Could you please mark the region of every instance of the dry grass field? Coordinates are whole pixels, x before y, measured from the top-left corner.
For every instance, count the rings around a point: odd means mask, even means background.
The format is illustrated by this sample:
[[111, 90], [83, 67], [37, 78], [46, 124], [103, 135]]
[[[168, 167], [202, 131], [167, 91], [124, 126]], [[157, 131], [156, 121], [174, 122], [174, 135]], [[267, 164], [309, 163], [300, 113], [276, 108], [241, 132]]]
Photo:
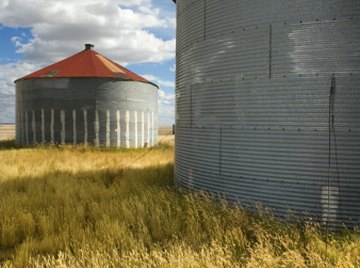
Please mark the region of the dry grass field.
[[299, 222], [283, 223], [272, 216], [270, 212], [259, 208], [257, 213], [250, 213], [240, 207], [229, 206], [225, 201], [215, 201], [205, 194], [184, 192], [176, 187], [173, 180], [173, 137], [167, 137], [157, 146], [152, 149], [97, 149], [90, 147], [76, 147], [66, 146], [17, 148], [12, 140], [0, 141], [0, 266], [5, 267], [325, 267], [360, 267], [360, 232], [356, 230], [344, 230], [330, 235], [326, 244], [325, 234], [316, 224]]

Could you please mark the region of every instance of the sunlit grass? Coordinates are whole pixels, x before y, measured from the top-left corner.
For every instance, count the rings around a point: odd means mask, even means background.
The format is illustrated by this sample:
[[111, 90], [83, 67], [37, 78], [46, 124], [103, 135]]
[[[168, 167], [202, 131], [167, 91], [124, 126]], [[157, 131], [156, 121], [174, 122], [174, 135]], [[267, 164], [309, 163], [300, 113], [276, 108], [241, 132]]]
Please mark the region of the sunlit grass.
[[225, 201], [216, 202], [204, 193], [181, 192], [173, 183], [173, 143], [168, 141], [152, 149], [129, 150], [101, 149], [81, 146], [74, 148], [69, 146], [51, 147], [37, 146], [29, 148], [17, 148], [12, 141], [0, 141], [0, 262], [5, 267], [279, 267], [360, 267], [360, 233], [356, 231], [345, 231], [330, 236], [326, 246], [324, 234], [316, 224], [298, 222], [283, 223], [262, 208], [252, 214], [240, 207], [229, 206]]

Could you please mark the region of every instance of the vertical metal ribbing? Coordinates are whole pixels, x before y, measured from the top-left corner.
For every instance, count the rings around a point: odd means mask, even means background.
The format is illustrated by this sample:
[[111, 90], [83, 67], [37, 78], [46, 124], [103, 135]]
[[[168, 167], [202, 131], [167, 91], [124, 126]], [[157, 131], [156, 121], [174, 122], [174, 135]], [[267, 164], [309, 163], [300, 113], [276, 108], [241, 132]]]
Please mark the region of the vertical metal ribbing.
[[28, 120], [28, 111], [25, 111], [25, 135], [26, 143], [28, 146], [29, 142], [29, 135]]
[[135, 141], [134, 145], [136, 149], [138, 146], [138, 115], [137, 111], [134, 111], [134, 134], [135, 138], [134, 136]]
[[23, 144], [22, 137], [23, 126], [22, 125], [22, 112], [18, 110], [18, 121], [15, 123], [17, 124], [16, 129], [17, 136], [16, 139], [17, 144]]
[[22, 123], [21, 119], [22, 113], [17, 107], [17, 111], [16, 128], [16, 143], [18, 144], [22, 144], [22, 140], [21, 136], [22, 130]]
[[116, 129], [117, 139], [117, 147], [120, 147], [121, 143], [121, 134], [120, 119], [120, 112], [121, 111], [117, 110], [116, 115], [116, 121], [117, 125]]
[[222, 127], [220, 127], [219, 132], [219, 175], [221, 175], [221, 171], [222, 165], [221, 167], [222, 159], [222, 139], [223, 133], [222, 135], [223, 130]]
[[145, 141], [145, 118], [144, 111], [142, 111], [141, 114], [141, 147], [144, 147]]
[[15, 123], [17, 127], [15, 129], [15, 140], [16, 144], [19, 144], [20, 140], [19, 130], [21, 129], [19, 129], [20, 123], [20, 113], [18, 109], [16, 109], [16, 116]]
[[18, 109], [16, 109], [15, 114], [15, 140], [16, 144], [19, 144], [19, 139], [20, 141], [19, 135], [19, 131], [20, 121], [19, 117], [20, 118]]
[[16, 137], [15, 135], [15, 141], [17, 145], [21, 144], [21, 113], [18, 108], [16, 111], [16, 120], [15, 125], [16, 123], [15, 130], [16, 132], [15, 133]]
[[87, 145], [88, 141], [88, 131], [87, 116], [87, 111], [85, 108], [83, 111], [84, 128], [84, 145]]
[[65, 110], [61, 110], [60, 113], [61, 129], [61, 144], [65, 144], [65, 137], [66, 133], [65, 124]]
[[22, 125], [22, 144], [25, 144], [25, 135], [26, 137], [25, 130], [25, 117], [24, 112], [21, 112], [21, 117], [22, 123], [21, 127]]
[[148, 110], [147, 115], [147, 146], [150, 146], [150, 113]]
[[51, 137], [50, 140], [51, 144], [54, 144], [54, 119], [55, 115], [54, 113], [54, 109], [51, 109], [51, 116], [50, 129], [50, 133]]
[[72, 114], [73, 126], [73, 145], [75, 146], [77, 143], [77, 136], [76, 121], [76, 110], [72, 110]]
[[20, 111], [20, 142], [22, 146], [24, 143], [24, 116], [22, 111]]
[[130, 146], [130, 112], [128, 111], [126, 111], [125, 120], [126, 125], [125, 134], [125, 138], [126, 148], [129, 148]]
[[193, 115], [192, 96], [193, 94], [192, 93], [193, 89], [192, 91], [192, 85], [190, 85], [190, 97], [189, 95], [190, 99], [190, 127], [194, 126], [193, 125]]
[[43, 145], [45, 142], [45, 114], [44, 109], [41, 109], [41, 138]]
[[154, 124], [154, 113], [152, 110], [151, 115], [151, 146], [154, 146], [154, 131], [155, 133]]
[[16, 131], [16, 143], [19, 144], [21, 139], [20, 137], [21, 129], [21, 113], [17, 108], [16, 115], [16, 126], [17, 124]]
[[207, 0], [204, 0], [204, 25], [203, 29], [204, 27], [203, 32], [204, 30], [203, 34], [203, 38], [205, 41], [206, 37], [206, 30], [207, 26], [206, 26], [207, 10]]
[[99, 115], [98, 110], [95, 110], [95, 120], [94, 124], [95, 134], [95, 138], [94, 143], [96, 147], [99, 147]]
[[22, 113], [17, 107], [17, 118], [16, 125], [17, 123], [16, 128], [16, 143], [18, 144], [22, 144], [22, 134], [21, 136], [22, 132]]
[[35, 111], [32, 111], [32, 127], [33, 139], [33, 143], [35, 144], [37, 143], [36, 136], [36, 123], [35, 119], [36, 121], [35, 115]]
[[106, 113], [106, 147], [110, 147], [110, 110], [107, 110]]
[[[15, 130], [15, 139], [16, 143], [19, 143], [19, 127], [16, 127]], [[19, 112], [17, 109], [15, 112], [15, 125], [19, 126]]]
[[269, 43], [268, 60], [268, 76], [271, 80], [272, 74], [272, 24], [270, 24], [269, 27]]
[[22, 112], [22, 130], [23, 128], [22, 135], [22, 144], [26, 144], [26, 135], [27, 135], [25, 131], [26, 131], [25, 126], [26, 122], [25, 124], [25, 112]]

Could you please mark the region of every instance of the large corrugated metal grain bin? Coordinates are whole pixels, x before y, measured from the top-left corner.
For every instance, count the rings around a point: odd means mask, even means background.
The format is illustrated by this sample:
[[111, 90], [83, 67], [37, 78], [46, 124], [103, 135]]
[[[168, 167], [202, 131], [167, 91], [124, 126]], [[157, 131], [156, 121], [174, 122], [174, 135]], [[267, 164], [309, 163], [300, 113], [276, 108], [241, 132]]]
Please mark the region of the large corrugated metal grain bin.
[[176, 182], [186, 188], [225, 194], [230, 199], [254, 208], [258, 202], [273, 209], [277, 215], [284, 217], [290, 212], [295, 215], [310, 217], [318, 221], [335, 225], [341, 222], [350, 227], [360, 225], [360, 0], [331, 0], [327, 1], [311, 0], [292, 1], [284, 0], [271, 1], [265, 0], [177, 0], [177, 7], [176, 141], [175, 166]]
[[157, 86], [103, 56], [92, 49], [92, 45], [87, 44], [84, 50], [64, 60], [44, 68], [15, 81], [16, 85], [16, 142], [21, 145], [40, 143], [69, 144], [92, 144], [96, 146], [136, 148], [154, 145], [157, 141], [157, 120], [158, 90]]

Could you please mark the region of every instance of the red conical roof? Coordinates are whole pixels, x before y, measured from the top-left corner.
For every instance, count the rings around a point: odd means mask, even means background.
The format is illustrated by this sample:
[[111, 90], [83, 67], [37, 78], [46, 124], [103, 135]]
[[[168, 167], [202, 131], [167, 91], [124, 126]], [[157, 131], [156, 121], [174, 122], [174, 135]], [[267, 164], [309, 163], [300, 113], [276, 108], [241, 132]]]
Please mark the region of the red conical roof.
[[153, 84], [144, 78], [134, 73], [100, 54], [91, 48], [93, 45], [86, 44], [84, 50], [70, 57], [39, 70], [23, 77], [17, 80], [36, 78], [45, 78], [43, 77], [52, 78], [87, 77], [93, 77], [112, 78], [122, 80], [138, 81]]

